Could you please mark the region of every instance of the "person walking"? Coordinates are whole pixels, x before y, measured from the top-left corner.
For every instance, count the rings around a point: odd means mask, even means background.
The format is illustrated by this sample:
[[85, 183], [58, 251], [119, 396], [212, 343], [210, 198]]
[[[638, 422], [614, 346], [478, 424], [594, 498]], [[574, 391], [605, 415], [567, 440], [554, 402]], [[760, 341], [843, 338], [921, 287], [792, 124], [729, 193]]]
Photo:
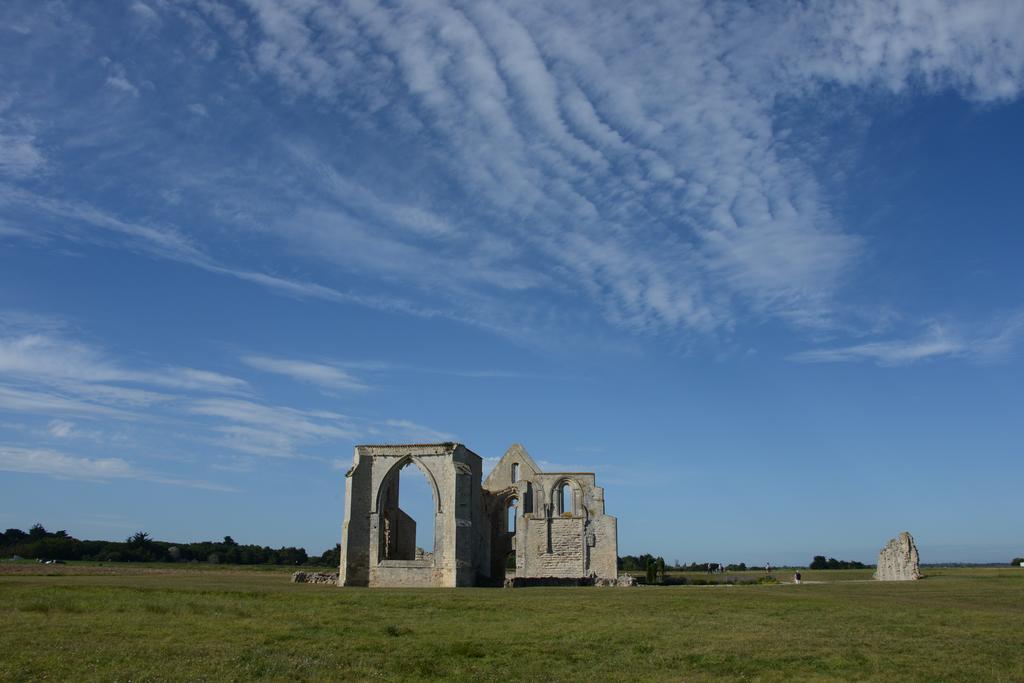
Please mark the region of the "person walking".
[[798, 570], [794, 575], [794, 583], [796, 584], [800, 584], [801, 582], [801, 574]]

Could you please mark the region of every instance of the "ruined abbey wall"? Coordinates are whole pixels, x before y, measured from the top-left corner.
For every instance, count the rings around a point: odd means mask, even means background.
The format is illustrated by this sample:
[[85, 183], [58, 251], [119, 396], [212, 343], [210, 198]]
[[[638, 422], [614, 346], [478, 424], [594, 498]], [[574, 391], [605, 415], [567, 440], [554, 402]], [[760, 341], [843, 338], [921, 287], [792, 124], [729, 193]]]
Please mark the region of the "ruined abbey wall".
[[[346, 506], [342, 532], [342, 555], [339, 571], [339, 584], [357, 586], [475, 586], [477, 574], [486, 563], [489, 545], [483, 537], [480, 483], [482, 459], [458, 443], [393, 446], [356, 446], [352, 467], [346, 475]], [[407, 465], [419, 468], [430, 483], [434, 499], [434, 551], [430, 559], [415, 559], [415, 524], [399, 507], [398, 472]]]
[[[339, 586], [462, 586], [498, 582], [511, 575], [521, 578], [617, 578], [617, 520], [604, 512], [604, 490], [596, 485], [594, 473], [577, 472], [543, 473], [521, 445], [512, 446], [481, 484], [482, 458], [460, 444], [356, 446], [352, 468], [346, 473], [346, 508], [343, 526]], [[434, 551], [419, 554], [415, 546], [416, 524], [399, 506], [399, 471], [405, 467], [417, 467], [425, 474], [434, 494]]]

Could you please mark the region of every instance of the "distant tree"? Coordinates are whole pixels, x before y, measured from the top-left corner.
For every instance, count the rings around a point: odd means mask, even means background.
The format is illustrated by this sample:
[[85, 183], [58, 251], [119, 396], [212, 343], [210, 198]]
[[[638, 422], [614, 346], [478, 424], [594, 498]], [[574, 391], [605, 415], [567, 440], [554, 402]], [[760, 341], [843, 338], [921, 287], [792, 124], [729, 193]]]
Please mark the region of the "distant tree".
[[663, 558], [659, 556], [655, 561], [656, 577], [656, 581], [659, 583], [664, 583], [665, 579], [665, 562]]
[[656, 579], [657, 569], [654, 560], [649, 556], [647, 556], [645, 565], [646, 581], [647, 584], [654, 584]]
[[149, 534], [143, 531], [139, 531], [127, 538], [126, 542], [131, 549], [140, 549], [148, 547], [152, 539]]
[[810, 566], [811, 569], [861, 569], [867, 566], [858, 561], [838, 560], [835, 558], [826, 558], [823, 556], [819, 555], [815, 556]]
[[28, 535], [30, 539], [37, 540], [46, 537], [47, 532], [41, 523], [35, 523], [30, 529]]
[[1024, 563], [1024, 557], [1017, 557], [1012, 560], [1011, 563], [1014, 566], [1021, 566], [1022, 563]]
[[225, 536], [223, 540], [223, 544], [227, 546], [237, 546], [238, 544], [233, 540], [231, 536]]
[[[340, 562], [340, 544], [336, 544], [333, 548], [327, 550], [318, 558], [310, 558], [310, 561], [325, 566], [336, 567]], [[513, 564], [512, 568], [514, 569], [514, 555], [509, 555], [512, 559]]]
[[14, 528], [8, 528], [2, 535], [2, 540], [0, 540], [0, 545], [6, 546], [7, 545], [13, 545], [28, 537], [28, 534], [20, 529]]

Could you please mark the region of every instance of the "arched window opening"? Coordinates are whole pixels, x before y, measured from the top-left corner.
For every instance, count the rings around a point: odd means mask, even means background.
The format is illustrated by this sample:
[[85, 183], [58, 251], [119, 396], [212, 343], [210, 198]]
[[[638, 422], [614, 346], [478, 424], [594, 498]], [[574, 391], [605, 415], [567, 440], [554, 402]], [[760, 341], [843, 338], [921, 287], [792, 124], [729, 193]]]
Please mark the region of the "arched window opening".
[[381, 504], [380, 525], [380, 560], [432, 560], [434, 549], [434, 533], [436, 509], [433, 488], [425, 473], [415, 463], [409, 462], [389, 476], [389, 481], [385, 482]]
[[558, 493], [558, 506], [559, 514], [563, 516], [571, 516], [575, 514], [574, 506], [573, 491], [571, 486], [568, 482], [564, 482], [560, 486]]
[[518, 510], [518, 502], [516, 498], [511, 498], [507, 507], [507, 524], [506, 528], [509, 533], [514, 534], [516, 533], [516, 529]]
[[513, 463], [511, 467], [511, 482], [515, 483], [519, 481], [519, 474], [520, 468], [519, 463]]

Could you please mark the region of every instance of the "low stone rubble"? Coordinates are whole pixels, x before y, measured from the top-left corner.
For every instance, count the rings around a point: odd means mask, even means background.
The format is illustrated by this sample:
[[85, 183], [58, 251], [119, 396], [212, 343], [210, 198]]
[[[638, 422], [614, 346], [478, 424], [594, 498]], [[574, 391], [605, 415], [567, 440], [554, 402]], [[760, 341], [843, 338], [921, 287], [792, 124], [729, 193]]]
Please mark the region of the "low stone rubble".
[[638, 585], [634, 576], [624, 574], [619, 576], [615, 579], [601, 578], [595, 579], [594, 586], [605, 587], [632, 587]]
[[336, 585], [338, 581], [338, 573], [313, 572], [295, 571], [291, 577], [291, 582], [296, 583], [331, 584]]
[[509, 577], [504, 580], [504, 588], [512, 588], [546, 586], [576, 587], [582, 586], [619, 587], [637, 586], [635, 578], [629, 575], [622, 575], [617, 578], [603, 578], [593, 577], [575, 578], [553, 577]]

